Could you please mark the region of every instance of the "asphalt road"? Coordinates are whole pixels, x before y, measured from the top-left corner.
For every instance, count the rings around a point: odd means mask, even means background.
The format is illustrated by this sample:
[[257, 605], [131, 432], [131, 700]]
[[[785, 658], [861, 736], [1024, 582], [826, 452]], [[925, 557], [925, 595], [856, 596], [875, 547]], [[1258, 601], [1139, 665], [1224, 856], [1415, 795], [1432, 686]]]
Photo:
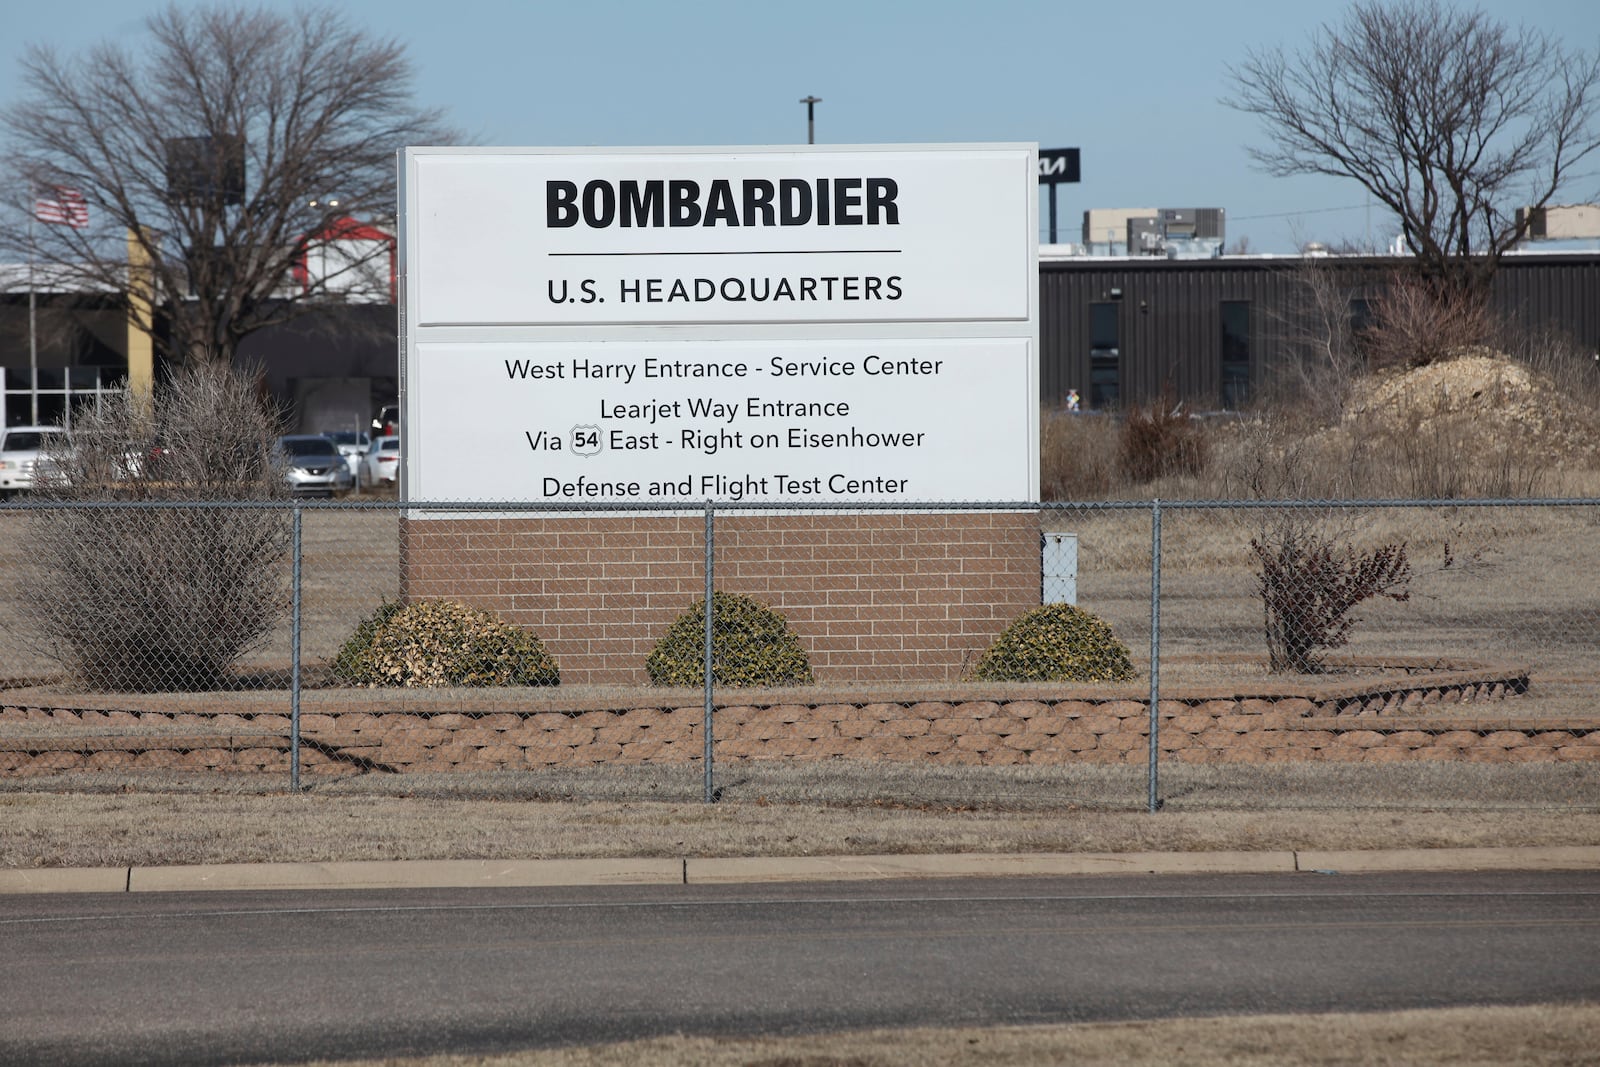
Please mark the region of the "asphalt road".
[[86, 895], [0, 898], [0, 1062], [55, 1064], [208, 1064], [451, 1051], [474, 1052], [685, 1033], [794, 1033], [874, 1026], [1011, 1024], [1260, 1012], [1373, 1009], [1600, 999], [1600, 875], [1592, 873], [1100, 877], [607, 888]]

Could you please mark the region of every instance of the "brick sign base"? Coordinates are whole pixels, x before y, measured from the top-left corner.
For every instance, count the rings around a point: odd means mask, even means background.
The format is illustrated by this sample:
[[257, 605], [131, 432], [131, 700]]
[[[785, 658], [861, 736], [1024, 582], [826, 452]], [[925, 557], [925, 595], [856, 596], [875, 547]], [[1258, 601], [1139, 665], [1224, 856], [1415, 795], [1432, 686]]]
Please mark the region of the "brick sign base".
[[[716, 589], [751, 596], [781, 612], [807, 649], [818, 683], [885, 681], [950, 682], [961, 678], [998, 634], [1021, 612], [1040, 603], [1039, 519], [1036, 513], [882, 513], [719, 514], [714, 522]], [[646, 684], [645, 659], [670, 623], [705, 594], [704, 516], [642, 516], [578, 518], [461, 518], [401, 522], [401, 599], [449, 598], [483, 608], [533, 631], [560, 662], [563, 684]]]

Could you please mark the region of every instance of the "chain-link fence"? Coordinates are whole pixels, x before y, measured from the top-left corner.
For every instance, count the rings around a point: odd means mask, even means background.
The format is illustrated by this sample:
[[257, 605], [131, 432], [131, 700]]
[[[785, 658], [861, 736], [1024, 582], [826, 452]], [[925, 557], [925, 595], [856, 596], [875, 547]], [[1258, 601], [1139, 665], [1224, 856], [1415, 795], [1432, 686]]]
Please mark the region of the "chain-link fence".
[[35, 786], [97, 774], [131, 782], [199, 776], [293, 788], [360, 789], [405, 777], [407, 791], [483, 788], [498, 795], [983, 803], [1016, 806], [1244, 808], [1278, 795], [1329, 808], [1409, 802], [1600, 809], [1598, 501], [1564, 500], [1421, 502], [1154, 502], [853, 506], [707, 504], [703, 509], [404, 503], [367, 493], [340, 502], [72, 504], [14, 501], [0, 506], [0, 624], [6, 639], [0, 702], [0, 776]]

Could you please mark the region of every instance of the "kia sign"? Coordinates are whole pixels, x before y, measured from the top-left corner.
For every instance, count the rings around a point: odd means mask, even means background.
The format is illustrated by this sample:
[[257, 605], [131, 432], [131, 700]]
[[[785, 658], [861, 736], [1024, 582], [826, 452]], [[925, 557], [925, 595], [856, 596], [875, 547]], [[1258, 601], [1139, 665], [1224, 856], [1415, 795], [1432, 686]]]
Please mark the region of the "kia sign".
[[1038, 184], [1076, 183], [1080, 181], [1080, 151], [1077, 147], [1056, 149], [1040, 150], [1038, 158]]
[[962, 146], [550, 150], [412, 147], [402, 153], [403, 369], [407, 441], [403, 490], [409, 499], [586, 502], [1027, 500], [1038, 497], [1036, 159], [1032, 145]]

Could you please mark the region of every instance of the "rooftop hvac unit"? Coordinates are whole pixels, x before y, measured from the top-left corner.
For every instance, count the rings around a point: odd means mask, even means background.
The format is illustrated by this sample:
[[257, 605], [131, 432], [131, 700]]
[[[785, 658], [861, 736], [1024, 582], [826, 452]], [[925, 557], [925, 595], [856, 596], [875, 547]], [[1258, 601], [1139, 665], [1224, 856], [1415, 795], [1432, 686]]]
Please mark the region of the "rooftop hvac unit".
[[1225, 238], [1225, 210], [1220, 208], [1189, 208], [1185, 209], [1162, 209], [1159, 214], [1163, 235], [1170, 238], [1219, 239]]
[[1130, 217], [1127, 221], [1127, 251], [1129, 255], [1162, 255], [1162, 236], [1159, 216]]
[[1162, 209], [1159, 214], [1162, 236], [1177, 238], [1187, 238], [1195, 236], [1194, 213], [1192, 209]]

